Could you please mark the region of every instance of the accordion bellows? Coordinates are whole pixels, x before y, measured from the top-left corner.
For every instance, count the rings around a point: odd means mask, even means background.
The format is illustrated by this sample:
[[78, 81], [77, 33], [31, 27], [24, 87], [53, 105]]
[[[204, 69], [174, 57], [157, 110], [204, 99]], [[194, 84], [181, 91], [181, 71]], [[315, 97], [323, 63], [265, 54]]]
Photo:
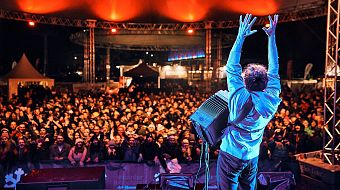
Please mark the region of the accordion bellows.
[[227, 128], [228, 122], [229, 111], [227, 102], [228, 96], [228, 91], [224, 90], [220, 90], [210, 97], [204, 102], [202, 104], [190, 117], [190, 119], [196, 131], [201, 138], [213, 146], [217, 144], [221, 140], [225, 130]]

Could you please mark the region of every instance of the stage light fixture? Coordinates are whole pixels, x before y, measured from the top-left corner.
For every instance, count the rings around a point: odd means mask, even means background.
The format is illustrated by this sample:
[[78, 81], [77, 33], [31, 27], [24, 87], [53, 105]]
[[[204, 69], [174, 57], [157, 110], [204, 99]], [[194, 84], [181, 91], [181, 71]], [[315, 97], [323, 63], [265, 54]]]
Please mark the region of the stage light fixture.
[[33, 26], [31, 27], [35, 26], [35, 22], [31, 21], [28, 22], [29, 26]]
[[190, 34], [191, 34], [195, 31], [193, 29], [189, 29], [186, 31]]
[[112, 28], [111, 31], [111, 33], [116, 33], [117, 31], [117, 29], [116, 28]]
[[268, 24], [267, 22], [265, 25], [266, 28], [269, 28], [270, 26], [269, 22]]

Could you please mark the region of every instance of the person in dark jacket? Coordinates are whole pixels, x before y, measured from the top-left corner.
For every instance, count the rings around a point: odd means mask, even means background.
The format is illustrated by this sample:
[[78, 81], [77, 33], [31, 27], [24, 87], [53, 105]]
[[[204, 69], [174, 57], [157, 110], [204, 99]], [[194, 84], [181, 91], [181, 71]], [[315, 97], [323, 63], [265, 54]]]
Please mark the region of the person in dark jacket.
[[153, 164], [155, 159], [159, 152], [159, 147], [155, 141], [154, 142], [154, 138], [152, 134], [148, 134], [145, 141], [141, 144], [140, 150], [139, 157], [138, 161], [143, 161], [149, 164]]
[[123, 157], [124, 161], [133, 162], [137, 162], [138, 160], [138, 155], [140, 146], [134, 137], [129, 137], [127, 142], [124, 142], [122, 145], [122, 147], [124, 155]]
[[291, 144], [288, 140], [284, 139], [282, 134], [278, 132], [276, 132], [274, 136], [274, 139], [268, 143], [268, 147], [271, 153], [271, 158], [272, 160], [283, 161], [281, 162], [288, 161], [290, 158], [290, 154], [291, 156], [294, 152], [294, 145]]
[[26, 163], [31, 161], [32, 155], [29, 148], [26, 144], [25, 140], [23, 138], [19, 138], [18, 140], [18, 144], [16, 148], [15, 155], [15, 161], [17, 161], [19, 163]]
[[62, 160], [66, 160], [68, 159], [68, 155], [71, 148], [72, 147], [68, 144], [64, 142], [64, 137], [62, 135], [58, 135], [57, 138], [57, 142], [50, 147], [50, 155], [49, 153], [50, 160], [60, 161]]
[[10, 170], [12, 166], [14, 160], [15, 150], [15, 145], [9, 138], [9, 137], [8, 133], [3, 133], [1, 134], [0, 149], [0, 169], [5, 172], [3, 173], [8, 173]]
[[177, 163], [178, 165], [178, 159], [181, 153], [181, 151], [178, 143], [176, 139], [174, 134], [170, 134], [168, 137], [167, 142], [161, 147], [160, 152], [158, 155], [158, 157], [160, 164], [166, 173], [167, 172], [174, 172], [168, 167], [168, 163], [173, 161], [173, 163]]
[[89, 155], [87, 161], [88, 162], [98, 163], [99, 162], [103, 160], [104, 156], [104, 147], [102, 143], [100, 142], [96, 136], [93, 136], [91, 140], [91, 144], [90, 144], [88, 153]]

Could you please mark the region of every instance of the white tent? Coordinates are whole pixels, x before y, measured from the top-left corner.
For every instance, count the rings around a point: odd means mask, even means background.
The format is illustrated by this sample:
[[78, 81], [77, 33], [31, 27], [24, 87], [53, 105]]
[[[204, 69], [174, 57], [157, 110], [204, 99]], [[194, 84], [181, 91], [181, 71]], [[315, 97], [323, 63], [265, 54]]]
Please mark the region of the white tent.
[[18, 93], [18, 85], [21, 84], [23, 85], [28, 84], [34, 83], [45, 86], [46, 87], [50, 87], [54, 86], [54, 79], [49, 78], [44, 76], [35, 69], [31, 64], [27, 58], [25, 54], [23, 54], [20, 60], [16, 66], [6, 75], [1, 79], [6, 82], [7, 82], [8, 86], [9, 99], [10, 97], [11, 99], [13, 95], [17, 95]]

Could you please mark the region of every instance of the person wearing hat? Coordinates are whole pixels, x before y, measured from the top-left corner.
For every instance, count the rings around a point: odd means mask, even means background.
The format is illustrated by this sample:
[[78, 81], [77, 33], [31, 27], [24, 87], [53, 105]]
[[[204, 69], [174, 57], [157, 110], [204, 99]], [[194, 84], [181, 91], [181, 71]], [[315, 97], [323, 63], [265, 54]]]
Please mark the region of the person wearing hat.
[[105, 159], [108, 160], [122, 160], [122, 149], [116, 144], [114, 140], [110, 140], [107, 145], [105, 153]]
[[68, 155], [68, 159], [74, 167], [75, 166], [79, 166], [83, 167], [84, 165], [85, 160], [87, 153], [87, 148], [85, 146], [84, 142], [81, 138], [77, 138], [75, 142], [75, 146], [72, 147]]
[[[5, 128], [4, 128], [2, 129], [1, 130], [1, 137], [3, 135], [9, 138], [8, 139], [8, 140], [12, 140], [10, 138], [9, 129]], [[13, 143], [15, 142], [13, 141], [12, 141]]]

